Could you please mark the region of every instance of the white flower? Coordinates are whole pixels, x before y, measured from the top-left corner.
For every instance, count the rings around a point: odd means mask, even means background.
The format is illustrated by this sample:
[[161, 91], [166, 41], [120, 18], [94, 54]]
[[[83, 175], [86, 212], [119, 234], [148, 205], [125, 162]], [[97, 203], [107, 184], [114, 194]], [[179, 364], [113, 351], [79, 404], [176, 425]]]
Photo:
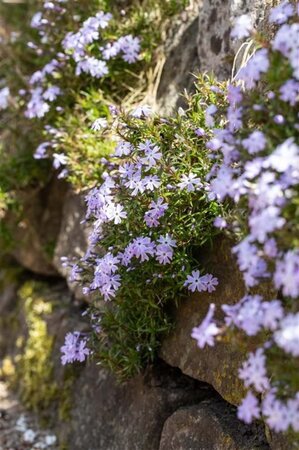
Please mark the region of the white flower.
[[33, 443], [37, 435], [38, 434], [31, 429], [29, 429], [24, 432], [23, 437], [24, 441], [29, 443]]

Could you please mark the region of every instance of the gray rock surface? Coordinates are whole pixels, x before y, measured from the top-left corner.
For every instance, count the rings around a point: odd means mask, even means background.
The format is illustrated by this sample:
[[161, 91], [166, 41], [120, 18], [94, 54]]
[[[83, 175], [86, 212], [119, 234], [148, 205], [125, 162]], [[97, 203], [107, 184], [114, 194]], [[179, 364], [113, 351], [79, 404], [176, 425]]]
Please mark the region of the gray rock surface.
[[94, 365], [90, 365], [85, 368], [74, 388], [75, 396], [72, 410], [71, 429], [68, 433], [67, 440], [72, 450], [159, 450], [160, 438], [164, 422], [171, 415], [181, 406], [192, 404], [214, 396], [215, 392], [208, 386], [181, 374], [180, 370], [168, 366], [160, 361], [156, 366], [149, 368], [146, 374], [138, 376], [126, 383], [119, 385], [111, 374]]
[[214, 293], [197, 293], [182, 302], [175, 314], [176, 322], [174, 330], [163, 342], [160, 355], [169, 364], [179, 368], [186, 374], [197, 379], [211, 384], [221, 396], [231, 403], [238, 404], [244, 393], [244, 388], [237, 375], [239, 365], [244, 357], [245, 352], [240, 350], [240, 346], [233, 346], [231, 342], [221, 341], [216, 343], [214, 347], [207, 346], [203, 349], [199, 349], [195, 340], [191, 338], [192, 329], [201, 323], [207, 312], [210, 303], [215, 303], [217, 318], [222, 319], [221, 305], [226, 303], [231, 304], [241, 298], [245, 291], [242, 277], [231, 254], [231, 244], [225, 240], [220, 240], [215, 242], [214, 248], [206, 252], [204, 256], [200, 258], [203, 265], [208, 272], [211, 267], [211, 272], [219, 279], [219, 285]]
[[77, 260], [85, 254], [88, 244], [88, 232], [86, 226], [81, 223], [85, 216], [86, 208], [83, 195], [78, 195], [69, 188], [65, 199], [62, 214], [62, 219], [54, 254], [53, 263], [56, 269], [66, 280], [70, 289], [74, 294], [76, 298], [81, 299], [83, 298], [82, 289], [77, 283], [71, 282], [69, 278], [70, 274], [70, 268], [63, 266], [61, 258], [66, 256], [71, 260]]
[[23, 207], [22, 218], [20, 222], [14, 215], [8, 216], [8, 222], [13, 235], [13, 241], [17, 244], [11, 253], [19, 264], [35, 273], [43, 275], [57, 275], [57, 272], [52, 263], [53, 252], [58, 234], [60, 229], [62, 209], [66, 190], [66, 184], [54, 178], [51, 182], [41, 189], [29, 190], [20, 194], [20, 202]]
[[237, 420], [234, 408], [220, 400], [208, 400], [196, 405], [180, 408], [166, 420], [162, 432], [159, 450], [251, 450], [255, 449], [265, 450], [270, 448], [265, 438], [262, 428], [257, 426], [249, 427]]
[[197, 73], [214, 73], [217, 78], [222, 79], [230, 78], [235, 54], [241, 44], [240, 40], [233, 42], [230, 36], [231, 27], [235, 18], [246, 13], [250, 14], [257, 28], [263, 27], [263, 21], [269, 8], [274, 4], [276, 0], [195, 0], [190, 2], [189, 13], [185, 15], [185, 20], [180, 19], [180, 27], [174, 27], [174, 33], [170, 42], [166, 47], [165, 55], [166, 57], [156, 98], [157, 109], [165, 114], [170, 113], [179, 106], [183, 106], [184, 102], [181, 94], [184, 89], [191, 90]]

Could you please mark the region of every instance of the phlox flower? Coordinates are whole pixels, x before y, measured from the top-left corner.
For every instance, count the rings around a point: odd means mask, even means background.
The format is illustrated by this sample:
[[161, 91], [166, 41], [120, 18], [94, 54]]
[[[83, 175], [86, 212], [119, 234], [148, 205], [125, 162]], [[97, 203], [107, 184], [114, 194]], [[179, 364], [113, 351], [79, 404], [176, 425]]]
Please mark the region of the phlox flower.
[[218, 328], [213, 320], [215, 309], [215, 304], [211, 303], [207, 314], [202, 323], [197, 327], [193, 328], [191, 336], [192, 338], [196, 339], [198, 347], [202, 349], [205, 345], [214, 346], [215, 344], [215, 337], [220, 333], [220, 329]]
[[135, 238], [133, 242], [133, 246], [134, 256], [141, 260], [141, 262], [143, 262], [149, 260], [149, 256], [154, 256], [155, 252], [155, 245], [151, 240], [150, 238], [146, 237], [137, 237], [139, 238]]
[[122, 221], [123, 218], [124, 220], [127, 216], [127, 214], [122, 205], [118, 204], [110, 203], [105, 210], [106, 215], [109, 220], [114, 222], [114, 224], [120, 224]]
[[239, 370], [239, 378], [244, 381], [245, 387], [253, 386], [257, 392], [262, 392], [269, 389], [270, 385], [269, 380], [267, 376], [265, 363], [266, 359], [263, 349], [259, 348], [255, 353], [249, 353], [249, 358], [244, 362], [242, 366]]
[[108, 123], [107, 119], [105, 118], [98, 118], [92, 123], [91, 128], [94, 131], [99, 131], [107, 127]]
[[285, 351], [298, 358], [299, 354], [299, 313], [295, 314], [288, 314], [280, 321], [279, 328], [274, 334], [274, 339], [277, 345]]
[[90, 350], [86, 346], [87, 340], [83, 338], [80, 338], [80, 332], [74, 332], [72, 333], [68, 333], [66, 336], [64, 345], [61, 348], [62, 355], [61, 360], [62, 364], [64, 365], [68, 363], [72, 363], [76, 361], [83, 362], [90, 353]]
[[282, 259], [276, 262], [276, 269], [274, 275], [274, 283], [277, 288], [282, 288], [282, 291], [285, 296], [289, 296], [295, 298], [299, 297], [299, 250], [290, 251], [286, 252]]
[[280, 25], [284, 23], [288, 20], [288, 18], [293, 16], [294, 12], [294, 7], [288, 0], [284, 1], [276, 7], [271, 9], [269, 17], [269, 21]]
[[266, 72], [269, 68], [270, 63], [269, 62], [268, 49], [262, 49], [258, 51], [248, 60], [246, 66], [242, 67], [238, 74], [237, 79], [243, 81], [244, 81], [245, 85], [249, 90], [256, 86], [256, 82], [260, 80], [261, 74]]
[[257, 398], [253, 395], [251, 391], [249, 391], [238, 408], [238, 413], [237, 411], [238, 418], [248, 424], [252, 422], [254, 419], [258, 419], [260, 416], [260, 407], [259, 407]]
[[260, 131], [253, 131], [247, 138], [242, 140], [242, 144], [245, 149], [251, 154], [254, 154], [264, 150], [267, 143], [264, 133]]
[[156, 260], [161, 264], [167, 264], [171, 262], [173, 255], [173, 250], [171, 246], [164, 244], [161, 244], [157, 245], [155, 254], [156, 256]]
[[253, 30], [253, 27], [252, 20], [249, 15], [244, 14], [239, 17], [235, 20], [234, 26], [231, 32], [231, 37], [237, 39], [241, 39], [250, 36]]
[[188, 192], [194, 192], [196, 188], [200, 188], [204, 186], [203, 185], [200, 179], [196, 177], [196, 176], [194, 173], [190, 172], [189, 175], [182, 174], [180, 183], [178, 183], [178, 187], [182, 190], [186, 188]]

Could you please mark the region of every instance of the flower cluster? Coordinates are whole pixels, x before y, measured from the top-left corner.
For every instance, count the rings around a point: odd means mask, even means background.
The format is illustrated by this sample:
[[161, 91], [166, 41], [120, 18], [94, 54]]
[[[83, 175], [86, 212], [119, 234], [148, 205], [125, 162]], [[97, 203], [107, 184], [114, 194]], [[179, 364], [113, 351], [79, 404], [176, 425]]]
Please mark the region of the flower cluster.
[[[114, 359], [116, 369], [121, 377], [133, 373], [155, 354], [162, 333], [169, 329], [170, 321], [165, 306], [171, 301], [177, 301], [188, 292], [213, 292], [219, 282], [216, 277], [199, 270], [192, 249], [199, 248], [210, 239], [211, 234], [219, 232], [212, 224], [222, 208], [209, 199], [210, 189], [206, 176], [212, 165], [210, 150], [204, 148], [204, 140], [195, 132], [201, 127], [205, 128], [203, 111], [206, 101], [199, 93], [192, 99], [198, 110], [197, 115], [180, 115], [166, 119], [142, 110], [116, 116], [111, 126], [118, 133], [115, 151], [107, 161], [102, 184], [92, 189], [86, 196], [87, 211], [86, 220], [92, 226], [87, 253], [78, 264], [81, 269], [81, 278], [84, 285], [84, 293], [98, 292], [104, 301], [92, 308], [92, 314], [96, 311], [101, 315], [101, 330], [95, 338], [95, 354], [99, 355], [102, 363], [111, 365]], [[215, 97], [213, 90], [206, 89], [208, 100]], [[223, 97], [222, 85], [218, 95], [220, 102]], [[100, 125], [99, 133], [105, 132]], [[198, 146], [203, 148], [198, 155]], [[132, 360], [133, 367], [128, 367]]]
[[[225, 321], [222, 327], [218, 326], [213, 317], [214, 308], [210, 309], [202, 324], [192, 332], [200, 348], [205, 344], [214, 345], [215, 337], [230, 328], [248, 337], [257, 336], [261, 346], [249, 355], [239, 371], [239, 377], [250, 390], [238, 409], [238, 416], [247, 423], [262, 417], [273, 431], [299, 430], [299, 387], [296, 379], [289, 382], [283, 374], [285, 370], [291, 373], [296, 364], [294, 358], [298, 357], [299, 331], [298, 307], [299, 289], [298, 207], [299, 169], [299, 42], [298, 37], [299, 27], [297, 10], [294, 4], [284, 1], [270, 12], [270, 22], [278, 25], [272, 41], [256, 51], [239, 71], [236, 77], [236, 83], [228, 87], [229, 106], [226, 111], [226, 125], [223, 130], [216, 129], [212, 130], [214, 136], [207, 147], [214, 150], [215, 163], [209, 175], [211, 191], [209, 198], [224, 202], [228, 199], [235, 204], [235, 215], [230, 229], [243, 237], [233, 248], [248, 293], [234, 305], [222, 305]], [[249, 18], [241, 17], [237, 22], [233, 32], [234, 37], [240, 38], [255, 34]], [[264, 299], [262, 295], [252, 294], [251, 288], [259, 289], [262, 285], [271, 286], [276, 297]], [[220, 228], [229, 228], [229, 219], [218, 217], [214, 224]], [[264, 394], [261, 402], [253, 392]], [[281, 368], [282, 354], [285, 367]], [[244, 211], [246, 211], [246, 222], [244, 225]]]
[[90, 353], [90, 350], [86, 346], [87, 341], [86, 338], [81, 338], [80, 332], [75, 332], [71, 333], [68, 333], [65, 338], [65, 342], [60, 351], [64, 354], [61, 356], [61, 361], [63, 365], [68, 363], [72, 363], [76, 361], [83, 362]]

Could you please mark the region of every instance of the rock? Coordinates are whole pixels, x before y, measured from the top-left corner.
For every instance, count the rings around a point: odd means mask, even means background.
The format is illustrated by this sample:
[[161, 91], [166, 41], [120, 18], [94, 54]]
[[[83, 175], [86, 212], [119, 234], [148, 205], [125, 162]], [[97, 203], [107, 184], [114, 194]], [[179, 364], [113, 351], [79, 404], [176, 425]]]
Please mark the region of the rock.
[[165, 60], [157, 93], [156, 102], [156, 108], [163, 114], [169, 114], [179, 106], [184, 106], [184, 100], [181, 94], [185, 90], [192, 91], [195, 79], [193, 74], [197, 71], [199, 64], [197, 53], [198, 19], [198, 9], [201, 2], [197, 0], [192, 2], [190, 7], [179, 17], [171, 31], [171, 35], [165, 45]]
[[14, 243], [16, 244], [11, 253], [20, 265], [38, 274], [45, 275], [58, 275], [52, 263], [53, 252], [60, 227], [62, 208], [67, 185], [62, 181], [54, 179], [42, 189], [37, 189], [20, 193], [20, 202], [23, 208], [21, 221], [12, 213], [7, 219], [13, 238]]
[[270, 449], [269, 445], [266, 441], [262, 427], [255, 425], [250, 427], [244, 424], [237, 419], [235, 410], [231, 406], [220, 400], [208, 400], [196, 405], [180, 408], [166, 420], [162, 432], [159, 450], [247, 450], [258, 449], [262, 450]]
[[72, 450], [158, 450], [160, 438], [164, 422], [178, 408], [182, 406], [195, 403], [214, 396], [215, 392], [208, 385], [196, 381], [182, 374], [179, 369], [171, 368], [161, 361], [149, 369], [145, 375], [140, 375], [124, 384], [118, 384], [113, 376], [98, 366], [91, 364], [86, 367], [74, 387], [75, 398], [72, 407], [71, 428], [62, 439], [66, 441]]
[[245, 0], [241, 2], [238, 0], [204, 0], [199, 9], [198, 57], [199, 59], [199, 70], [202, 72], [212, 72], [220, 79], [225, 79], [230, 78], [234, 56], [240, 45], [240, 41], [232, 42], [230, 35], [232, 25], [235, 19], [243, 14], [250, 14], [250, 15], [255, 26], [260, 27], [267, 14], [268, 9], [274, 4], [274, 0]]
[[207, 312], [210, 303], [215, 303], [218, 318], [222, 320], [221, 305], [225, 303], [230, 304], [240, 299], [245, 293], [242, 277], [231, 254], [231, 247], [229, 242], [225, 240], [220, 240], [215, 242], [213, 250], [206, 253], [205, 258], [200, 258], [202, 265], [208, 272], [210, 267], [212, 273], [219, 278], [219, 285], [214, 293], [198, 293], [183, 301], [176, 312], [176, 323], [174, 331], [163, 341], [160, 355], [168, 364], [180, 368], [182, 372], [194, 378], [211, 384], [222, 397], [231, 403], [238, 404], [244, 393], [244, 387], [237, 375], [239, 366], [244, 357], [245, 352], [238, 345], [236, 348], [224, 340], [219, 342], [213, 347], [207, 346], [203, 349], [199, 349], [195, 340], [191, 338], [192, 329], [201, 323]]
[[[232, 68], [235, 55], [241, 44], [240, 40], [233, 42], [230, 36], [231, 26], [235, 18], [243, 14], [249, 13], [258, 29], [264, 27], [263, 21], [270, 7], [274, 4], [274, 0], [196, 0], [191, 3], [187, 14], [178, 21], [180, 26], [174, 26], [170, 44], [166, 44], [165, 59], [156, 98], [156, 108], [163, 114], [169, 114], [180, 106], [184, 106], [183, 98], [180, 94], [185, 90], [192, 91], [196, 73], [214, 73], [218, 79], [226, 79], [231, 77]], [[237, 62], [237, 68], [241, 62], [239, 58]]]
[[83, 299], [82, 288], [76, 283], [69, 281], [70, 268], [62, 265], [61, 257], [67, 256], [70, 260], [75, 260], [81, 258], [86, 252], [88, 244], [88, 232], [86, 227], [81, 222], [85, 216], [86, 208], [83, 196], [77, 194], [70, 189], [69, 189], [66, 196], [63, 208], [61, 225], [55, 249], [53, 262], [55, 267], [60, 274], [65, 277], [70, 290], [71, 290], [77, 299]]

